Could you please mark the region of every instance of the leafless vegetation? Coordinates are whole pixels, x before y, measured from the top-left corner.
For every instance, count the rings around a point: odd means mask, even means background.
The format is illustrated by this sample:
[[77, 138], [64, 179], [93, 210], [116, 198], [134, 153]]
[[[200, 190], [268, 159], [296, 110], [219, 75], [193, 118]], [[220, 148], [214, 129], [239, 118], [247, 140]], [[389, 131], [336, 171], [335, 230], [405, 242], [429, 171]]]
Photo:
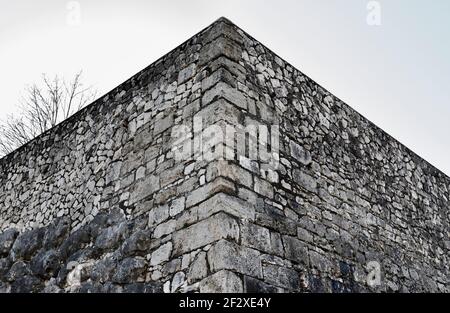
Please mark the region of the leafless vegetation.
[[67, 118], [94, 100], [96, 93], [91, 87], [85, 87], [82, 81], [82, 72], [78, 72], [70, 82], [57, 76], [50, 78], [44, 74], [42, 76], [42, 81], [26, 87], [23, 97], [18, 103], [17, 113], [9, 115], [4, 120], [0, 121], [0, 155], [6, 155]]

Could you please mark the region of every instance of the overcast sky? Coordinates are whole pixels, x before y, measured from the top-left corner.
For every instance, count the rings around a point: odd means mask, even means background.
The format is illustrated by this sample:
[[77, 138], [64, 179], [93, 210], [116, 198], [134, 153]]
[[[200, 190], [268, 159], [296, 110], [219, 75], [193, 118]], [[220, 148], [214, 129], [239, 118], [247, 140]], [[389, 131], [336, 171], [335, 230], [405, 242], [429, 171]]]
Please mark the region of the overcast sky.
[[76, 1], [50, 0], [0, 0], [0, 119], [14, 111], [24, 86], [39, 80], [41, 73], [60, 74], [70, 78], [76, 71], [83, 70], [86, 82], [95, 86], [102, 95], [171, 50], [221, 16], [225, 16], [300, 70], [445, 173], [450, 174], [450, 17], [450, 0], [400, 0], [378, 1], [367, 6], [370, 1], [360, 0], [301, 0], [283, 1], [234, 0], [220, 1], [209, 0], [169, 1], [129, 0], [125, 1], [103, 0]]

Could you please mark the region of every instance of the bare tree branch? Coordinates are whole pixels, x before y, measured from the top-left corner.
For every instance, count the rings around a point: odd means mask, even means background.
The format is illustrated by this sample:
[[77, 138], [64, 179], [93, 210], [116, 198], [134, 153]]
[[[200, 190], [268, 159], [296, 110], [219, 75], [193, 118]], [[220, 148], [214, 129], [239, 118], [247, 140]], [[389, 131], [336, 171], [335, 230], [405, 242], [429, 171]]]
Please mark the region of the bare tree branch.
[[33, 84], [25, 88], [25, 94], [20, 102], [17, 115], [8, 115], [6, 119], [0, 122], [0, 156], [5, 155], [25, 144], [40, 134], [53, 127], [62, 121], [66, 119], [95, 99], [96, 93], [91, 87], [84, 87], [82, 80], [82, 73], [80, 70], [69, 83], [57, 75], [50, 79], [47, 75], [43, 74], [41, 84]]

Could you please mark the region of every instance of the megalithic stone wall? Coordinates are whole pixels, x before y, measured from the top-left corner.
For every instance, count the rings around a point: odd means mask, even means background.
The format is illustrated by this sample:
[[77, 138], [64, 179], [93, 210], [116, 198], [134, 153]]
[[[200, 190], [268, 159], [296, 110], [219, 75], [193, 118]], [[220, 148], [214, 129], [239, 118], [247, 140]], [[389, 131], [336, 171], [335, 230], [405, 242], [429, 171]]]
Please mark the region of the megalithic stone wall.
[[291, 292], [318, 292], [449, 291], [449, 178], [426, 162], [227, 20], [222, 18], [88, 107], [0, 161], [0, 291], [5, 292]]

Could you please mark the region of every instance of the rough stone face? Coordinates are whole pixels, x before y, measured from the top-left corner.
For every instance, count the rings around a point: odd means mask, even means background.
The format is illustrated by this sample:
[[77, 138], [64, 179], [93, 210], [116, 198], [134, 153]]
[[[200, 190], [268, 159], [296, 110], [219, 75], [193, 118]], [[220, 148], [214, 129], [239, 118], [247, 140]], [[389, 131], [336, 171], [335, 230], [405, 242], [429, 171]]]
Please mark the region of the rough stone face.
[[131, 283], [136, 282], [139, 277], [144, 273], [146, 267], [146, 263], [144, 259], [138, 258], [125, 258], [119, 265], [116, 273], [113, 277], [113, 282], [120, 283]]
[[239, 228], [236, 220], [223, 213], [219, 213], [205, 220], [199, 222], [189, 227], [176, 232], [173, 235], [175, 244], [174, 247], [174, 253], [177, 255], [188, 252], [223, 238], [238, 240], [239, 238]]
[[4, 232], [5, 233], [0, 234], [0, 257], [2, 257], [7, 256], [15, 240], [19, 233], [16, 229], [9, 229]]
[[57, 274], [60, 267], [60, 257], [56, 250], [49, 250], [47, 251], [41, 251], [32, 259], [31, 264], [31, 269], [34, 274], [41, 277], [46, 278], [54, 277]]
[[172, 250], [172, 243], [170, 242], [163, 245], [156, 250], [151, 254], [151, 258], [150, 265], [155, 266], [153, 265], [158, 265], [169, 260]]
[[213, 293], [222, 292], [226, 290], [231, 293], [239, 293], [243, 292], [243, 288], [241, 279], [234, 273], [226, 270], [222, 270], [205, 279], [200, 282], [200, 292], [207, 293]]
[[44, 234], [44, 229], [37, 229], [35, 230], [30, 230], [25, 232], [18, 236], [11, 249], [11, 256], [14, 261], [21, 259], [29, 260], [36, 251], [41, 248]]
[[139, 254], [146, 252], [150, 248], [151, 244], [151, 232], [147, 230], [139, 230], [132, 234], [123, 244], [122, 250], [122, 254], [126, 256]]
[[221, 240], [212, 247], [208, 252], [208, 262], [213, 271], [218, 271], [224, 269], [236, 271], [250, 276], [262, 278], [262, 274], [260, 257], [260, 253], [257, 251], [249, 248], [243, 247], [229, 241]]
[[[82, 111], [0, 160], [0, 292], [361, 292], [449, 292], [449, 219], [450, 179], [227, 20], [222, 18]], [[370, 275], [379, 273], [380, 281], [373, 282]], [[231, 128], [236, 131], [219, 136], [220, 132]], [[252, 134], [247, 129], [258, 125], [258, 131]], [[257, 157], [251, 154], [258, 140]]]

